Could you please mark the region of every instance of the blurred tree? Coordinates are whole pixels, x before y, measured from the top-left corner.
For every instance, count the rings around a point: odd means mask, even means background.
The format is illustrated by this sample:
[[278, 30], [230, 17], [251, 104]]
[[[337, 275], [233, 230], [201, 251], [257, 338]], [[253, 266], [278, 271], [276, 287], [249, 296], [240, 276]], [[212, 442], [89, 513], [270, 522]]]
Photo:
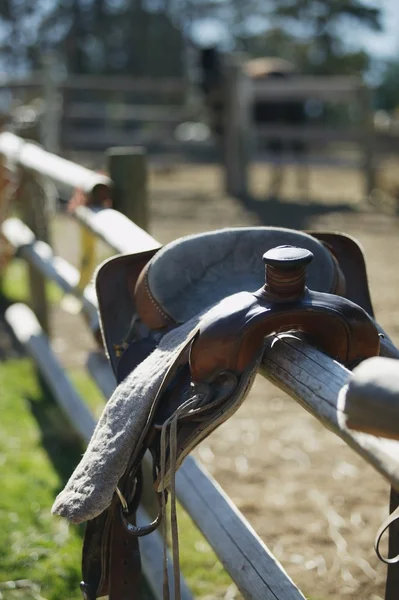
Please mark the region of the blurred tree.
[[321, 61], [314, 42], [315, 41], [293, 35], [283, 28], [279, 27], [274, 27], [259, 35], [238, 40], [238, 45], [252, 56], [256, 57], [267, 56], [277, 56], [282, 57], [294, 63], [300, 72], [311, 74], [364, 74], [370, 66], [370, 57], [364, 50], [353, 52], [338, 47]]
[[182, 71], [182, 54], [185, 41], [192, 35], [193, 29], [216, 23], [224, 32], [229, 46], [256, 55], [277, 55], [294, 60], [302, 70], [314, 73], [344, 73], [363, 72], [368, 68], [369, 60], [366, 52], [349, 50], [342, 35], [342, 29], [349, 24], [380, 30], [380, 10], [378, 0], [272, 0], [0, 0], [0, 54], [10, 67], [33, 68], [38, 66], [43, 48], [56, 47], [61, 54], [68, 70], [75, 72], [158, 74], [180, 75]]
[[362, 27], [381, 32], [381, 9], [378, 2], [373, 2], [361, 0], [277, 0], [273, 19], [284, 28], [289, 27], [299, 32], [298, 37], [308, 39], [307, 62], [309, 72], [320, 73], [326, 74], [363, 72], [369, 67], [369, 57], [365, 51], [349, 51], [342, 30], [347, 26]]

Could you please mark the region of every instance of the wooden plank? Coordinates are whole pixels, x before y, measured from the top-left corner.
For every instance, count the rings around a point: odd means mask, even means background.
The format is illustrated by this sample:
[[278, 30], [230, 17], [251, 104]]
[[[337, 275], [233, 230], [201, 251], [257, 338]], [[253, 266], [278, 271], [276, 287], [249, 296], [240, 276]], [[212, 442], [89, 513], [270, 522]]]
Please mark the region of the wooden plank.
[[116, 92], [133, 92], [162, 94], [179, 93], [185, 93], [186, 84], [183, 79], [177, 78], [169, 78], [155, 79], [151, 77], [116, 76], [102, 75], [79, 75], [75, 74], [70, 76], [59, 85], [65, 89], [76, 89], [80, 91], [84, 90], [115, 93]]
[[363, 138], [363, 133], [357, 129], [350, 127], [345, 128], [341, 127], [331, 128], [327, 127], [303, 125], [304, 126], [273, 124], [257, 125], [254, 134], [259, 142], [264, 138], [277, 138], [283, 141], [308, 141], [329, 142], [338, 141], [359, 143]]
[[345, 396], [346, 425], [351, 429], [393, 439], [399, 440], [399, 360], [390, 358], [375, 357], [367, 360], [354, 369]]
[[[239, 511], [219, 486], [203, 468], [199, 466], [193, 457], [188, 456], [178, 471], [176, 479], [176, 490], [178, 499], [214, 550], [245, 598], [253, 600], [298, 600], [304, 597], [269, 550]], [[109, 397], [115, 387], [115, 379], [105, 357], [98, 353], [90, 355], [87, 365], [90, 372], [105, 397]]]
[[169, 147], [173, 148], [182, 147], [182, 143], [175, 140], [173, 136], [173, 131], [164, 124], [159, 124], [156, 128], [146, 129], [130, 132], [117, 127], [113, 128], [110, 126], [106, 129], [91, 129], [80, 126], [68, 126], [64, 133], [64, 137], [68, 146], [73, 148], [78, 147], [88, 147], [93, 148], [98, 146], [106, 148], [111, 147], [127, 147], [133, 145], [140, 145], [157, 144], [163, 148]]
[[345, 398], [347, 386], [352, 373], [340, 364], [295, 336], [286, 334], [268, 338], [262, 363], [261, 374], [296, 400], [325, 426], [341, 438], [390, 482], [395, 488], [399, 490], [399, 442], [349, 430], [346, 424]]
[[95, 423], [90, 412], [77, 393], [52, 351], [47, 338], [34, 314], [26, 305], [17, 303], [6, 309], [5, 316], [6, 320], [12, 329], [17, 339], [34, 360], [50, 389], [54, 397], [80, 438], [86, 442], [90, 439], [94, 429]]
[[[87, 444], [90, 440], [96, 424], [95, 420], [84, 402], [76, 391], [67, 375], [57, 360], [40, 325], [32, 311], [25, 304], [15, 304], [6, 310], [5, 317], [18, 340], [25, 348], [38, 367], [50, 389], [56, 401], [67, 417], [71, 425], [83, 442]], [[140, 539], [140, 546], [143, 572], [154, 595], [157, 600], [163, 600], [162, 582], [163, 578], [163, 540], [157, 531], [150, 535]], [[185, 581], [181, 577], [182, 600], [192, 600], [192, 596]], [[138, 511], [138, 522], [143, 523], [148, 523], [150, 518], [141, 506]], [[168, 568], [171, 582], [173, 578], [173, 569], [172, 562], [169, 555]]]
[[253, 82], [255, 100], [291, 100], [320, 99], [330, 102], [347, 100], [356, 95], [358, 89], [362, 84], [361, 79], [355, 76], [331, 76], [327, 77], [319, 76], [291, 76], [290, 78], [277, 80], [278, 79], [258, 80]]
[[36, 240], [31, 230], [18, 219], [14, 218], [10, 218], [5, 221], [1, 227], [1, 231], [7, 241], [18, 251], [19, 255], [46, 278], [56, 283], [64, 293], [73, 295], [81, 301], [81, 307], [82, 311], [86, 316], [92, 329], [97, 331], [99, 326], [98, 322], [97, 305], [89, 286], [82, 292], [78, 286], [80, 274], [77, 269], [63, 258], [54, 256], [51, 248], [48, 244]]
[[224, 119], [223, 152], [225, 183], [226, 192], [232, 196], [244, 198], [248, 195], [248, 178], [251, 151], [252, 109], [252, 84], [248, 76], [244, 74], [240, 63], [232, 62], [226, 65], [224, 87], [225, 110]]
[[251, 527], [247, 521], [212, 477], [191, 457], [187, 457], [177, 473], [176, 484], [178, 499], [211, 545], [243, 595], [247, 600], [272, 600], [305, 599], [302, 594], [289, 577], [281, 565]]
[[114, 184], [113, 207], [141, 228], [148, 230], [149, 223], [148, 208], [148, 179], [147, 158], [145, 149], [141, 147], [114, 147], [108, 149], [106, 153], [108, 169], [111, 178]]
[[177, 124], [187, 119], [189, 115], [185, 107], [177, 105], [161, 105], [157, 106], [124, 104], [116, 102], [103, 103], [95, 102], [75, 102], [68, 106], [64, 114], [64, 119], [81, 119], [85, 120], [90, 119], [102, 119], [112, 121], [138, 121], [143, 122], [150, 121], [160, 121]]
[[124, 215], [117, 211], [112, 209], [101, 209], [78, 206], [72, 214], [80, 223], [88, 228], [93, 234], [119, 253], [126, 253], [141, 252], [160, 248], [161, 245], [149, 234], [134, 223]]
[[76, 188], [80, 188], [87, 194], [91, 195], [95, 194], [96, 189], [101, 187], [112, 188], [112, 181], [106, 176], [95, 172], [44, 150], [41, 146], [25, 141], [21, 138], [9, 132], [0, 134], [0, 153], [7, 157], [11, 162], [51, 179], [62, 186], [66, 186], [68, 193]]
[[0, 73], [0, 89], [12, 89], [35, 88], [39, 88], [42, 86], [43, 74], [41, 71], [33, 72], [33, 73], [27, 77], [23, 78], [17, 77], [10, 77], [8, 73]]

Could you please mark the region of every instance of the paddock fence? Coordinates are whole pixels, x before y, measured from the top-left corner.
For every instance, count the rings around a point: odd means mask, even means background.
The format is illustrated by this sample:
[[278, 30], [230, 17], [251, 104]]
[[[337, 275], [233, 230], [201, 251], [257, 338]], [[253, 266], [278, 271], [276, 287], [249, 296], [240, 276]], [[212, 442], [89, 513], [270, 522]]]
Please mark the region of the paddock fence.
[[[305, 168], [322, 166], [357, 169], [362, 175], [364, 183], [364, 195], [367, 199], [378, 184], [378, 172], [383, 156], [398, 156], [399, 140], [397, 127], [376, 128], [374, 121], [373, 90], [358, 76], [310, 76], [298, 75], [285, 79], [253, 80], [243, 71], [241, 59], [233, 56], [226, 62], [223, 94], [226, 111], [224, 122], [226, 130], [224, 142], [223, 161], [225, 173], [225, 186], [227, 191], [238, 198], [247, 196], [250, 189], [250, 166], [253, 161], [269, 162], [277, 167], [286, 164], [298, 165]], [[315, 104], [336, 113], [336, 118], [331, 121], [309, 117], [301, 124], [268, 123], [263, 125], [254, 123], [253, 114], [254, 102], [271, 102]], [[269, 140], [278, 140], [284, 150], [275, 156], [265, 149]], [[342, 117], [341, 113], [347, 112], [350, 106], [350, 119]], [[302, 147], [301, 153], [292, 149], [295, 144]]]
[[159, 153], [176, 152], [180, 150], [198, 146], [208, 148], [212, 146], [204, 133], [200, 129], [195, 137], [189, 125], [178, 134], [179, 125], [201, 120], [202, 108], [187, 78], [158, 78], [70, 74], [66, 77], [60, 76], [55, 58], [51, 54], [44, 57], [41, 70], [25, 78], [0, 78], [0, 102], [6, 111], [11, 107], [11, 117], [15, 131], [29, 138], [35, 137], [50, 151], [68, 153], [72, 151], [103, 152], [110, 146], [127, 146], [144, 144], [147, 148]]
[[[75, 389], [52, 349], [48, 302], [45, 281], [52, 281], [66, 294], [75, 296], [99, 349], [88, 354], [86, 364], [88, 372], [107, 401], [116, 386], [115, 380], [101, 345], [97, 314], [97, 302], [89, 277], [97, 265], [96, 246], [99, 240], [116, 253], [137, 252], [160, 249], [160, 244], [144, 230], [148, 223], [148, 213], [138, 205], [147, 203], [146, 162], [142, 151], [137, 158], [133, 149], [110, 149], [107, 153], [109, 176], [101, 175], [52, 154], [11, 134], [0, 134], [0, 142], [2, 202], [18, 207], [18, 216], [9, 216], [1, 223], [1, 235], [17, 256], [23, 259], [29, 266], [31, 288], [30, 305], [16, 304], [7, 309], [5, 316], [15, 335], [37, 366], [69, 421], [82, 440], [87, 444], [96, 422], [85, 401]], [[305, 598], [280, 564], [218, 484], [194, 458], [189, 456], [177, 473], [176, 486], [178, 500], [214, 550], [244, 598], [255, 600], [297, 600]], [[399, 442], [349, 430], [346, 425], [345, 393], [351, 377], [350, 371], [297, 336], [287, 335], [268, 337], [262, 363], [261, 374], [291, 396], [324, 425], [342, 439], [395, 488], [399, 490]], [[84, 200], [71, 207], [71, 216], [82, 230], [80, 270], [54, 253], [51, 244], [45, 198], [46, 188], [42, 185], [33, 185], [37, 179], [68, 188], [71, 194], [79, 187]], [[162, 541], [158, 532], [140, 539], [144, 574], [155, 598], [162, 599]], [[187, 584], [182, 581], [182, 597], [188, 600], [192, 596]], [[139, 519], [146, 519], [146, 506], [140, 508]], [[393, 568], [389, 577], [398, 579], [398, 568]], [[391, 584], [386, 599], [393, 600]], [[399, 354], [393, 347], [392, 355]]]

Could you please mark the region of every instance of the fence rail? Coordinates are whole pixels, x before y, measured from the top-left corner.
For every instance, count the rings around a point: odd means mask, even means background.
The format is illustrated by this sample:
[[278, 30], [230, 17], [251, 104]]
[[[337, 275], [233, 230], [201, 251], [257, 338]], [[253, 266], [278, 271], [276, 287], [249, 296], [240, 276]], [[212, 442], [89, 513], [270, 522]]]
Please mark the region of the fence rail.
[[310, 98], [315, 99], [329, 101], [342, 101], [342, 99], [349, 99], [355, 97], [362, 85], [361, 79], [353, 76], [298, 76], [283, 80], [271, 80], [265, 81], [257, 80], [254, 84], [254, 94], [257, 99], [289, 100], [306, 100]]
[[[358, 77], [315, 77], [297, 76], [284, 80], [252, 80], [243, 70], [240, 61], [231, 60], [226, 68], [224, 92], [225, 120], [224, 158], [225, 184], [227, 192], [238, 197], [247, 197], [249, 193], [249, 166], [256, 157], [256, 151], [271, 140], [281, 143], [279, 158], [286, 149], [283, 143], [300, 141], [309, 146], [315, 142], [327, 145], [332, 142], [351, 142], [356, 144], [360, 158], [357, 163], [357, 167], [364, 176], [365, 197], [369, 196], [376, 186], [376, 163], [377, 149], [375, 145], [377, 135], [373, 128], [371, 97], [370, 91]], [[312, 126], [305, 122], [300, 125], [280, 125], [254, 123], [254, 102], [303, 102], [307, 100], [320, 100], [326, 103], [341, 103], [349, 101], [358, 108], [359, 116], [358, 125], [349, 127], [339, 126], [332, 128], [324, 125]], [[326, 166], [332, 165], [327, 156], [324, 162]], [[304, 154], [294, 153], [298, 159]]]
[[[192, 457], [188, 457], [178, 472], [176, 484], [178, 498], [213, 548], [245, 598], [256, 600], [298, 600], [304, 597], [285, 572], [283, 568], [217, 484]], [[295, 336], [286, 334], [269, 339], [262, 362], [262, 374], [290, 395], [371, 464], [393, 485], [399, 489], [399, 442], [349, 430], [346, 425], [345, 392], [351, 373], [338, 363]], [[80, 424], [80, 434], [87, 441], [94, 426], [94, 421], [52, 354], [51, 345], [36, 319], [26, 307], [14, 306], [7, 311], [7, 318], [15, 333], [38, 364], [46, 378], [54, 382], [53, 390], [56, 397], [76, 428]], [[54, 256], [50, 245], [40, 240], [19, 219], [11, 218], [2, 223], [1, 232], [17, 253], [45, 277], [55, 282], [66, 293], [72, 293], [80, 299], [83, 313], [87, 316], [90, 327], [98, 340], [98, 324], [93, 317], [97, 306], [90, 286], [79, 286], [81, 275], [69, 263]], [[76, 208], [73, 216], [93, 236], [107, 242], [117, 252], [139, 252], [160, 247], [159, 243], [125, 216], [112, 209], [104, 209], [81, 206]], [[112, 392], [116, 383], [104, 354], [98, 352], [88, 355], [87, 368], [106, 399]], [[156, 598], [161, 598], [158, 554], [160, 559], [160, 540], [150, 536], [147, 541], [154, 546], [144, 551], [144, 568], [149, 581], [153, 581], [153, 592]], [[15, 157], [13, 138], [0, 138], [0, 155]], [[31, 170], [42, 175], [51, 176], [45, 164], [28, 162]], [[112, 187], [127, 188], [123, 181], [114, 179]], [[123, 151], [109, 153], [114, 157], [123, 156]], [[399, 352], [393, 347], [390, 355], [399, 357]], [[95, 253], [91, 253], [92, 267], [96, 265]], [[184, 587], [184, 598], [190, 598], [189, 592]], [[126, 171], [122, 170], [117, 177], [126, 177]], [[26, 166], [14, 161], [14, 167]], [[387, 600], [393, 600], [395, 596], [387, 596]]]

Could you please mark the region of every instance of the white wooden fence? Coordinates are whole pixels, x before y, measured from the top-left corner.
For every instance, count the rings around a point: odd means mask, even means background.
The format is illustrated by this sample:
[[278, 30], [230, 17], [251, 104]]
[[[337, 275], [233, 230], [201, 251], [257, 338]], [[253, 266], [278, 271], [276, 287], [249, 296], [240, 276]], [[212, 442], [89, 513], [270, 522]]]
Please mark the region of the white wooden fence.
[[[298, 600], [304, 597], [272, 554], [219, 486], [192, 457], [188, 457], [177, 474], [177, 497], [212, 547], [246, 600]], [[289, 394], [328, 428], [340, 437], [395, 487], [399, 490], [399, 442], [349, 430], [346, 425], [345, 393], [351, 374], [346, 368], [309, 345], [297, 336], [287, 335], [269, 337], [262, 363], [262, 375]], [[51, 347], [45, 303], [35, 315], [26, 305], [14, 305], [7, 310], [6, 317], [15, 334], [36, 363], [49, 385], [55, 398], [82, 439], [87, 442], [93, 430], [94, 420], [84, 401], [79, 395], [56, 359]], [[95, 297], [90, 284], [84, 286], [86, 274], [54, 254], [47, 240], [37, 239], [36, 233], [18, 218], [10, 217], [1, 224], [1, 233], [17, 254], [32, 267], [31, 278], [54, 281], [64, 293], [73, 293], [81, 302], [80, 308], [97, 340], [98, 326]], [[4, 134], [0, 136], [0, 156], [9, 169], [26, 171], [30, 176], [40, 174], [70, 187], [71, 193], [77, 183], [95, 200], [97, 190], [128, 189], [123, 178], [132, 177], [129, 171], [118, 171], [122, 181], [113, 181], [72, 164], [59, 162], [60, 173], [55, 165], [59, 159], [43, 150]], [[161, 247], [158, 242], [136, 224], [114, 209], [89, 206], [77, 206], [73, 215], [89, 237], [104, 241], [116, 252], [137, 252]], [[141, 540], [144, 572], [156, 598], [162, 598], [161, 555], [162, 541], [156, 532]], [[99, 351], [89, 355], [87, 359], [88, 370], [107, 400], [115, 386], [115, 380], [103, 353]], [[21, 205], [31, 205], [33, 201], [28, 184], [19, 191]], [[190, 592], [183, 582], [183, 598], [190, 599]], [[90, 269], [96, 265], [95, 254], [90, 252]], [[87, 269], [87, 242], [82, 251]], [[43, 160], [35, 162], [35, 153], [40, 152]], [[121, 150], [109, 154], [124, 158]], [[31, 306], [39, 305], [32, 296]], [[40, 218], [45, 221], [47, 216], [42, 211]], [[37, 293], [37, 286], [32, 286], [32, 294]], [[394, 348], [391, 353], [399, 358], [399, 354]], [[387, 600], [393, 600], [396, 595], [386, 596]], [[145, 202], [145, 194], [137, 197]], [[19, 151], [14, 151], [18, 141]], [[0, 188], [7, 188], [6, 181]]]

